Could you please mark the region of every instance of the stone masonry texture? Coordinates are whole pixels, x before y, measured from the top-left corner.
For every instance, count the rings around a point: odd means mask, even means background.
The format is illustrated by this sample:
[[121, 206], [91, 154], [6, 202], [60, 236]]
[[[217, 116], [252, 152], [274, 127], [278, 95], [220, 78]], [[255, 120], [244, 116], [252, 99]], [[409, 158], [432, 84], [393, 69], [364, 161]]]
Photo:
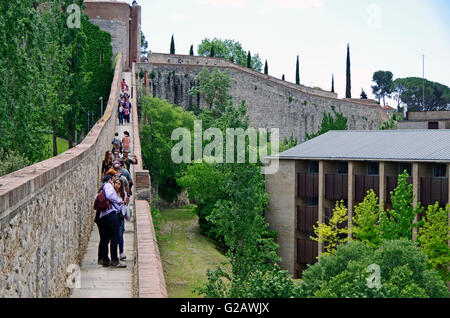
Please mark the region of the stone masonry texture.
[[288, 138], [292, 135], [300, 142], [305, 141], [305, 133], [311, 134], [317, 131], [321, 123], [324, 113], [341, 112], [348, 120], [348, 128], [354, 130], [362, 130], [377, 129], [382, 122], [382, 112], [381, 107], [354, 102], [336, 98], [335, 94], [289, 83], [283, 83], [279, 80], [222, 59], [153, 53], [150, 57], [148, 63], [137, 63], [137, 72], [139, 80], [143, 83], [143, 76], [147, 71], [148, 77], [147, 93], [153, 96], [189, 109], [195, 104], [205, 108], [205, 102], [198, 96], [189, 95], [189, 90], [195, 86], [195, 78], [203, 67], [208, 67], [211, 71], [215, 68], [229, 72], [232, 84], [231, 93], [235, 105], [244, 100], [247, 106], [251, 126], [258, 128], [280, 128], [280, 139]]
[[100, 184], [101, 164], [106, 150], [110, 149], [112, 136], [114, 136], [116, 112], [115, 103], [120, 93], [121, 53], [118, 60], [107, 108], [104, 115], [91, 130], [82, 143], [58, 156], [35, 164], [0, 178], [0, 297], [63, 297], [69, 294], [67, 270], [71, 264], [79, 264], [89, 238], [94, 221], [93, 203]]

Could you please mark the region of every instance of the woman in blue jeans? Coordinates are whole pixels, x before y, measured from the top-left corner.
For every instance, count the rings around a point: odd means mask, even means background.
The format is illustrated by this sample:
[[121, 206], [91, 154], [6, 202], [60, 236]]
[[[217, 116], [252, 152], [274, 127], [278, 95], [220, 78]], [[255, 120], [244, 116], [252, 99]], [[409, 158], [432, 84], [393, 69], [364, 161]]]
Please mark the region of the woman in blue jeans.
[[[125, 227], [125, 221], [123, 212], [126, 205], [124, 204], [118, 212], [119, 222], [119, 254], [120, 252], [119, 258], [120, 260], [124, 260], [127, 258], [124, 254], [124, 244], [123, 235]], [[115, 189], [118, 196], [121, 197], [124, 202], [127, 203], [129, 202], [129, 198], [128, 198], [121, 179], [117, 178], [114, 183], [114, 189]]]

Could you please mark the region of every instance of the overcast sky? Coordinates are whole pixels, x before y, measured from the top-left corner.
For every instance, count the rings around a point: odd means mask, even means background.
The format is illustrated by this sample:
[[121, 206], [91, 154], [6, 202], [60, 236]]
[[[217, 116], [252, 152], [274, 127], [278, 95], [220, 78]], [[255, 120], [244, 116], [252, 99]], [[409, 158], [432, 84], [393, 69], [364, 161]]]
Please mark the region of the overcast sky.
[[346, 45], [350, 44], [352, 87], [352, 97], [358, 98], [363, 87], [370, 99], [374, 97], [371, 91], [373, 73], [378, 70], [388, 70], [394, 73], [394, 78], [414, 76], [422, 77], [422, 54], [425, 54], [425, 78], [450, 86], [450, 0], [247, 0], [137, 0], [142, 7], [142, 29], [149, 43], [149, 48], [154, 52], [169, 53], [171, 35], [174, 34], [176, 53], [189, 55], [189, 48], [193, 43], [195, 55], [201, 39], [214, 37], [239, 41], [244, 49], [260, 55], [263, 63], [267, 58], [270, 75], [280, 78], [284, 73], [287, 81], [295, 82], [295, 70], [296, 56], [300, 55], [300, 73], [301, 83], [308, 86], [318, 86], [327, 90], [331, 90], [331, 73], [335, 78], [335, 90], [340, 98], [345, 97]]

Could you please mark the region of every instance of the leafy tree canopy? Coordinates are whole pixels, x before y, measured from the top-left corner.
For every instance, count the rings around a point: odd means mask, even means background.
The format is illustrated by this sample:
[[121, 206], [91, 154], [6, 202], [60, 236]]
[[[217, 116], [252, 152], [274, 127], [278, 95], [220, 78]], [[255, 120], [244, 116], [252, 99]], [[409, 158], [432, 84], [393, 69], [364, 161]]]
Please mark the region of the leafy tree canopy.
[[372, 81], [376, 83], [375, 85], [371, 86], [373, 94], [379, 99], [377, 100], [383, 99], [383, 104], [386, 105], [385, 103], [385, 99], [386, 97], [390, 97], [392, 93], [394, 88], [393, 81], [393, 73], [389, 71], [380, 71], [382, 70], [378, 71], [373, 74]]
[[306, 140], [309, 140], [327, 132], [331, 130], [346, 130], [348, 129], [347, 124], [347, 118], [342, 115], [344, 114], [333, 111], [335, 115], [335, 117], [332, 116], [332, 114], [327, 114], [325, 113], [320, 127], [319, 128], [318, 132], [315, 133], [310, 135], [306, 133]]
[[[399, 104], [407, 105], [409, 110], [429, 111], [434, 110], [443, 110], [447, 108], [450, 103], [450, 89], [449, 87], [439, 83], [426, 80], [424, 82], [422, 78], [414, 77], [409, 77], [405, 78], [398, 78], [393, 83], [395, 91], [395, 97]], [[425, 106], [423, 102], [423, 82], [425, 87]]]
[[[211, 56], [211, 51], [214, 46], [214, 56], [224, 58], [231, 61], [243, 66], [247, 66], [247, 52], [242, 47], [241, 43], [236, 41], [227, 39], [223, 40], [216, 38], [211, 39], [205, 38], [198, 46], [198, 55], [203, 56]], [[263, 64], [258, 54], [254, 54], [251, 58], [251, 68], [257, 71], [262, 71]]]
[[369, 297], [380, 298], [435, 298], [440, 297], [444, 298], [448, 296], [447, 288], [445, 284], [440, 278], [437, 271], [426, 269], [426, 256], [414, 242], [405, 239], [384, 241], [379, 248], [375, 249], [361, 242], [353, 241], [338, 247], [335, 255], [323, 255], [319, 257], [319, 262], [311, 266], [303, 272], [302, 280], [294, 292], [296, 297], [334, 298], [365, 298]]

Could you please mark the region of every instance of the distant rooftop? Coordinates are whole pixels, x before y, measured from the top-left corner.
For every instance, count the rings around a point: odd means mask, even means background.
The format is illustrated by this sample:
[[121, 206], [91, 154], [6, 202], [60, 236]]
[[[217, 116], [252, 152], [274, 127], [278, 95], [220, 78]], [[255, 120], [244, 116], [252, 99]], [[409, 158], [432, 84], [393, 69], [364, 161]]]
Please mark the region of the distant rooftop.
[[[310, 140], [287, 150], [278, 155], [279, 159], [299, 159], [322, 160], [357, 160], [390, 161], [419, 161], [450, 162], [450, 129], [442, 129], [440, 130], [375, 130], [363, 131], [349, 130], [341, 131], [331, 131]], [[278, 156], [271, 156], [267, 158], [274, 158]]]

